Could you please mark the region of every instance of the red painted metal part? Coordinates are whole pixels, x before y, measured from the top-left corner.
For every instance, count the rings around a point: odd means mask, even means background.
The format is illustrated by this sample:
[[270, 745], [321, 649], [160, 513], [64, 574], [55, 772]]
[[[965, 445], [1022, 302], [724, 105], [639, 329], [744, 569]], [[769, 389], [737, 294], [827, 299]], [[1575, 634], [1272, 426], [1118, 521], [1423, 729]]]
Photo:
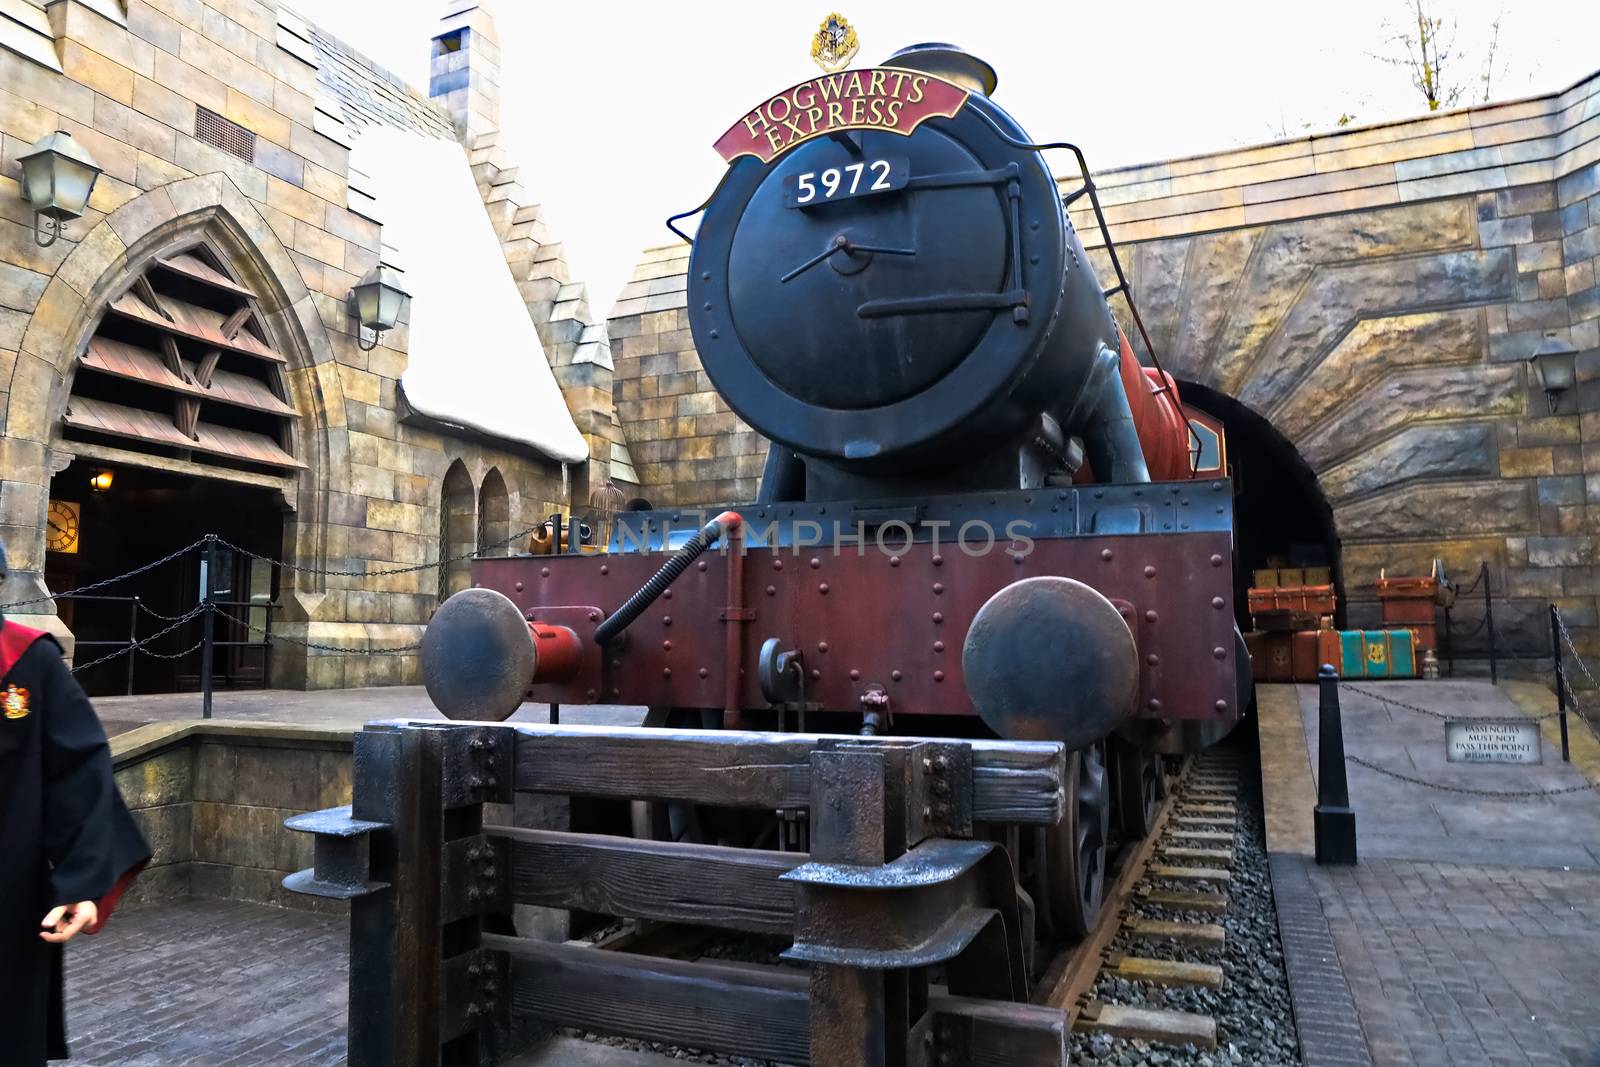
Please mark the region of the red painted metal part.
[[[1195, 476], [1190, 466], [1188, 425], [1176, 384], [1171, 376], [1155, 368], [1142, 367], [1133, 353], [1126, 336], [1119, 333], [1121, 344], [1120, 372], [1151, 480], [1161, 482], [1189, 480]], [[1096, 480], [1092, 469], [1086, 462], [1073, 479], [1075, 484], [1093, 484]]]
[[975, 714], [961, 674], [961, 647], [972, 618], [993, 592], [1013, 581], [1037, 575], [1065, 575], [1089, 583], [1118, 605], [1134, 634], [1141, 665], [1139, 716], [1231, 721], [1238, 713], [1233, 640], [1231, 545], [1226, 531], [1141, 537], [1086, 537], [1038, 540], [1020, 561], [998, 546], [984, 556], [968, 556], [956, 545], [913, 544], [898, 558], [876, 551], [750, 548], [733, 568], [726, 553], [706, 553], [602, 654], [589, 638], [595, 626], [660, 568], [661, 555], [629, 554], [482, 559], [474, 563], [474, 582], [505, 593], [533, 621], [572, 628], [583, 641], [581, 663], [567, 681], [534, 684], [529, 699], [567, 703], [596, 702], [707, 708], [766, 708], [754, 667], [763, 641], [772, 636], [801, 653], [807, 699], [828, 710], [860, 712], [863, 695], [881, 688], [893, 702], [896, 716]]
[[536, 667], [533, 681], [537, 683], [549, 681], [561, 681], [572, 677], [580, 667], [583, 656], [583, 644], [577, 633], [569, 627], [530, 621], [529, 626], [536, 650]]

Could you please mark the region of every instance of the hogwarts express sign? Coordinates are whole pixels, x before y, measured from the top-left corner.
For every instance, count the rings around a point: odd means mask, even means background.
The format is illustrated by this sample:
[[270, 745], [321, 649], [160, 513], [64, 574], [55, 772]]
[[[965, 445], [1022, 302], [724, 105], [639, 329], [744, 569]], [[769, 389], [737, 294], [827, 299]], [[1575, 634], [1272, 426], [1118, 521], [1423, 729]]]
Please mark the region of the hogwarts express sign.
[[768, 163], [788, 150], [817, 137], [852, 130], [877, 130], [908, 136], [929, 117], [953, 118], [967, 102], [968, 90], [922, 72], [890, 68], [868, 68], [825, 75], [789, 88], [755, 107], [715, 142], [715, 148], [729, 164], [747, 154]]

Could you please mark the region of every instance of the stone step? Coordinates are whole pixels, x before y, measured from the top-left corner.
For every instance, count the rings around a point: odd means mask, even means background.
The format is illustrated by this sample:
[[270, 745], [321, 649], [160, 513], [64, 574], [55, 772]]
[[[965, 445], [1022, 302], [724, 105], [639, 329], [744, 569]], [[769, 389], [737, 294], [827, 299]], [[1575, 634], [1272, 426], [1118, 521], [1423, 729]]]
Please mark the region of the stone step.
[[1232, 849], [1221, 849], [1179, 846], [1174, 847], [1158, 846], [1158, 853], [1167, 858], [1211, 862], [1229, 865], [1233, 862], [1234, 854]]
[[1149, 877], [1175, 880], [1225, 883], [1231, 883], [1231, 872], [1214, 868], [1181, 867], [1162, 865], [1152, 865], [1147, 871]]
[[1174, 940], [1187, 944], [1210, 948], [1220, 949], [1225, 946], [1226, 936], [1224, 928], [1218, 924], [1182, 922], [1135, 917], [1132, 921], [1129, 932], [1132, 937], [1145, 940]]
[[1138, 895], [1142, 901], [1151, 905], [1176, 910], [1185, 910], [1212, 913], [1221, 913], [1227, 910], [1229, 899], [1226, 894], [1197, 891], [1155, 889], [1146, 887]]
[[1199, 986], [1216, 990], [1221, 989], [1224, 981], [1224, 971], [1219, 965], [1146, 958], [1115, 954], [1108, 962], [1106, 970], [1120, 978], [1165, 986], [1186, 985]]
[[1175, 839], [1227, 843], [1232, 843], [1235, 837], [1233, 833], [1222, 831], [1209, 831], [1174, 828], [1167, 830], [1167, 836]]
[[1083, 1008], [1074, 1024], [1074, 1029], [1093, 1032], [1098, 1031], [1130, 1039], [1143, 1040], [1178, 1046], [1191, 1043], [1204, 1050], [1216, 1049], [1216, 1027], [1213, 1018], [1192, 1013], [1134, 1007], [1091, 1001]]

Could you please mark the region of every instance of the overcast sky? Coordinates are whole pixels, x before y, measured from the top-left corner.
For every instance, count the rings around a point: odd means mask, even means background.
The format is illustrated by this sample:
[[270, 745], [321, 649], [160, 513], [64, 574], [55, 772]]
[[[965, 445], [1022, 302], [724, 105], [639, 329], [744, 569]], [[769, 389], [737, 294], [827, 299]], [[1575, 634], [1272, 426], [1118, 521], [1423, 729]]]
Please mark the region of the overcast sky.
[[[1301, 0], [1219, 0], [1215, 2], [987, 3], [970, 0], [832, 0], [857, 29], [862, 48], [854, 66], [873, 65], [905, 43], [953, 41], [988, 60], [1000, 74], [995, 98], [1038, 140], [1070, 139], [1082, 145], [1094, 169], [1200, 153], [1324, 131], [1347, 112], [1361, 125], [1421, 114], [1425, 106], [1404, 72], [1372, 56], [1400, 51], [1386, 42], [1405, 19], [1404, 0], [1349, 0], [1311, 5]], [[599, 314], [608, 312], [643, 248], [671, 239], [662, 220], [705, 199], [724, 167], [710, 145], [745, 111], [774, 92], [819, 73], [809, 58], [809, 38], [831, 7], [791, 0], [724, 0], [696, 3], [624, 3], [606, 0], [487, 0], [497, 20], [503, 53], [501, 123], [525, 189], [540, 203]], [[1459, 80], [1477, 87], [1490, 22], [1501, 19], [1492, 95], [1498, 101], [1561, 89], [1600, 67], [1600, 4], [1575, 0], [1429, 0], [1456, 28]], [[429, 42], [444, 6], [443, 0], [299, 0], [302, 13], [426, 92]]]

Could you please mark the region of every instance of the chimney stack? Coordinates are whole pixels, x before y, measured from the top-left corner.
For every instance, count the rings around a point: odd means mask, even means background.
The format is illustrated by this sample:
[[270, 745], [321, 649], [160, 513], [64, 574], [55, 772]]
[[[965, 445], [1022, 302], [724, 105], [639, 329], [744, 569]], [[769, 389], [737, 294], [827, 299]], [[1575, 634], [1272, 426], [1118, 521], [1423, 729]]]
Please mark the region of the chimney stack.
[[429, 96], [444, 103], [462, 132], [464, 142], [469, 145], [478, 136], [498, 129], [500, 48], [494, 20], [486, 5], [476, 0], [450, 0], [432, 42]]

